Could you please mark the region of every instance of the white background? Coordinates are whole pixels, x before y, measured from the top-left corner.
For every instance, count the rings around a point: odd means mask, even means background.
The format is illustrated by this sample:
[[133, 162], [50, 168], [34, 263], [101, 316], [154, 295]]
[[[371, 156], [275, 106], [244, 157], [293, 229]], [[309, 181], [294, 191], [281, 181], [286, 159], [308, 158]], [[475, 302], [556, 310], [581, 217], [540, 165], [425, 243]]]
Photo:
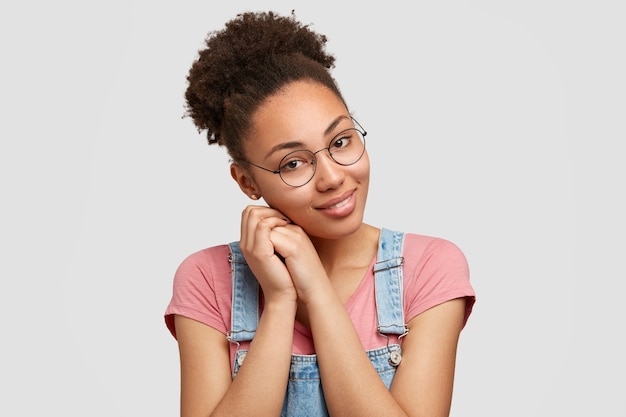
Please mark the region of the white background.
[[452, 416], [626, 416], [623, 284], [625, 278], [624, 123], [626, 106], [625, 15], [622, 1], [537, 1], [347, 2], [228, 1], [136, 1], [61, 1], [5, 2], [0, 8], [0, 174], [2, 202], [0, 206], [0, 316], [2, 320], [0, 416], [176, 416], [178, 411], [178, 353], [161, 317], [171, 295], [172, 276], [183, 257], [201, 248], [237, 239], [239, 214], [247, 201], [228, 175], [228, 159], [222, 149], [207, 145], [190, 120], [182, 118], [186, 74], [207, 33], [242, 11], [261, 8], [287, 13], [294, 7], [298, 18], [329, 37], [328, 50], [337, 56], [335, 75], [357, 119], [367, 128], [373, 179], [366, 218], [371, 224], [448, 238], [463, 248], [479, 300], [461, 338]]

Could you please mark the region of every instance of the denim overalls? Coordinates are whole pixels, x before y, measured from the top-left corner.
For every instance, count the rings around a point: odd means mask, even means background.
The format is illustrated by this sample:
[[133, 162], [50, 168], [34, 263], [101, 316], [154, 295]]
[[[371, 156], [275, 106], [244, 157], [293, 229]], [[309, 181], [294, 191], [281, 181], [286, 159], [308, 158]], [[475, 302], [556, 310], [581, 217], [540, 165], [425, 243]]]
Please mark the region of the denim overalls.
[[[381, 229], [377, 261], [374, 266], [376, 303], [379, 332], [388, 339], [387, 335], [393, 334], [403, 337], [408, 331], [404, 320], [403, 301], [402, 270], [403, 261], [402, 252], [404, 233]], [[229, 341], [238, 344], [243, 341], [251, 341], [254, 336], [259, 317], [259, 285], [246, 263], [240, 251], [238, 242], [229, 243], [230, 249], [229, 259], [231, 263], [232, 277], [232, 305], [231, 328], [228, 334]], [[292, 355], [289, 379], [281, 417], [301, 417], [328, 416], [316, 359], [316, 355]], [[366, 352], [372, 364], [385, 384], [389, 388], [401, 359], [401, 349], [399, 344], [388, 342], [386, 346]], [[233, 379], [244, 361], [247, 350], [237, 350], [234, 363]]]

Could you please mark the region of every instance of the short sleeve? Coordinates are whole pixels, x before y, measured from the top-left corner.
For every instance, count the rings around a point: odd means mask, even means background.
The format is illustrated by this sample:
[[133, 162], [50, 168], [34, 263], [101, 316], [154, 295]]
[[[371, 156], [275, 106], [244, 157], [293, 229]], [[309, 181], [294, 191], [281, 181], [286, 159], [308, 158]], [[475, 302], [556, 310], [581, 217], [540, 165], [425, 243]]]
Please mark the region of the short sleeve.
[[470, 281], [468, 263], [462, 251], [453, 243], [447, 240], [438, 238], [429, 238], [422, 236], [409, 234], [405, 239], [405, 268], [404, 272], [405, 292], [405, 307], [406, 321], [410, 320], [421, 313], [437, 305], [456, 298], [466, 298], [465, 324], [470, 316], [475, 300], [475, 293]]
[[[174, 276], [172, 297], [164, 315], [166, 326], [176, 339], [176, 333], [174, 321], [174, 315], [180, 315], [203, 323], [221, 332], [226, 334], [230, 313], [228, 304], [224, 298], [230, 296], [230, 268], [227, 260], [228, 254], [228, 246], [224, 245], [199, 251], [187, 257], [178, 267]], [[225, 317], [224, 309], [228, 309], [227, 317]]]

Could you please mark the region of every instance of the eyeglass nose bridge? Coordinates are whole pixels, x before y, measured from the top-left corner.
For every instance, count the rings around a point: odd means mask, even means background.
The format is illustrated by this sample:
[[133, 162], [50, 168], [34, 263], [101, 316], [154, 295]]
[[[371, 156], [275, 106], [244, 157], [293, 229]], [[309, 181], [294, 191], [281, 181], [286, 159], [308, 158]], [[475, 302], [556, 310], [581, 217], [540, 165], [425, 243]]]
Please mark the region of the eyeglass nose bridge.
[[314, 170], [315, 172], [315, 167], [317, 164], [317, 158], [318, 160], [317, 154], [323, 151], [328, 151], [328, 156], [333, 163], [338, 165], [345, 166], [345, 165], [339, 162], [334, 158], [330, 149], [330, 146], [318, 150], [314, 152], [310, 151], [313, 157], [310, 164], [314, 166]]

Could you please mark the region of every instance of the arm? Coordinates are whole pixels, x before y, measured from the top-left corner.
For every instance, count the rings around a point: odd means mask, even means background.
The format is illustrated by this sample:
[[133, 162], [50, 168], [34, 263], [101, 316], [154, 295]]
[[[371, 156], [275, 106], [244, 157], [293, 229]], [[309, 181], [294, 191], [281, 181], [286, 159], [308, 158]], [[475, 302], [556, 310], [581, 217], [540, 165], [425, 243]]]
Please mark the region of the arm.
[[175, 322], [180, 359], [181, 382], [180, 403], [182, 417], [207, 416], [213, 411], [228, 389], [231, 383], [230, 359], [228, 342], [224, 334], [200, 322], [176, 314]]
[[180, 316], [175, 316], [176, 332], [179, 345], [181, 368], [181, 417], [229, 416], [237, 415], [272, 416], [280, 415], [284, 400], [290, 366], [297, 295], [287, 269], [274, 253], [269, 237], [273, 227], [286, 224], [286, 220], [268, 208], [248, 207], [242, 215], [242, 234], [240, 246], [249, 265], [263, 288], [265, 303], [253, 341], [250, 345], [246, 358], [235, 379], [231, 381], [229, 343], [223, 333], [199, 322]]
[[365, 352], [351, 320], [340, 297], [334, 289], [308, 236], [297, 226], [289, 225], [274, 230], [273, 241], [277, 249], [284, 257], [298, 294], [298, 298], [305, 308], [314, 342], [326, 404], [331, 416], [407, 416], [387, 389], [373, 367]]
[[175, 317], [180, 355], [181, 371], [181, 417], [228, 416], [237, 415], [278, 416], [283, 404], [289, 369], [295, 311], [295, 302], [266, 305], [253, 342], [236, 378], [231, 383], [229, 344], [224, 334], [203, 324], [181, 316]]
[[436, 306], [422, 313], [409, 321], [409, 332], [402, 342], [403, 352], [403, 359], [398, 369], [391, 388], [391, 393], [398, 402], [410, 415], [421, 416], [449, 416], [452, 397], [457, 348], [465, 314], [466, 298], [457, 298]]
[[[331, 415], [352, 416], [420, 416], [435, 417], [448, 416], [451, 402], [458, 338], [464, 323], [467, 299], [463, 296], [438, 304], [419, 314], [408, 322], [409, 334], [403, 338], [403, 360], [398, 368], [391, 389], [387, 389], [371, 364], [342, 301], [333, 287], [309, 238], [297, 225], [273, 228], [271, 240], [275, 248], [284, 258], [298, 295], [298, 299], [305, 308], [313, 337], [327, 406]], [[464, 274], [465, 267], [457, 271], [449, 256], [440, 277], [434, 281], [437, 285], [444, 280]], [[428, 257], [430, 268], [438, 271], [441, 267], [437, 261], [442, 255]]]
[[403, 340], [403, 359], [397, 370], [391, 390], [387, 389], [373, 367], [362, 346], [358, 335], [342, 301], [334, 289], [309, 239], [297, 226], [276, 227], [272, 240], [277, 249], [284, 257], [298, 294], [298, 298], [305, 307], [314, 341], [326, 403], [331, 415], [352, 416], [421, 416], [434, 417], [449, 416], [458, 339], [464, 322], [466, 298], [457, 298], [437, 305], [417, 315], [408, 323], [409, 333]]
[[465, 300], [461, 298], [449, 301], [434, 307], [412, 319], [408, 324], [410, 331], [403, 341], [403, 360], [399, 366], [390, 391], [383, 385], [364, 352], [350, 319], [341, 303], [334, 299], [330, 300], [319, 298], [307, 304], [327, 405], [332, 415], [353, 416], [448, 416], [451, 402], [457, 343], [464, 319]]

